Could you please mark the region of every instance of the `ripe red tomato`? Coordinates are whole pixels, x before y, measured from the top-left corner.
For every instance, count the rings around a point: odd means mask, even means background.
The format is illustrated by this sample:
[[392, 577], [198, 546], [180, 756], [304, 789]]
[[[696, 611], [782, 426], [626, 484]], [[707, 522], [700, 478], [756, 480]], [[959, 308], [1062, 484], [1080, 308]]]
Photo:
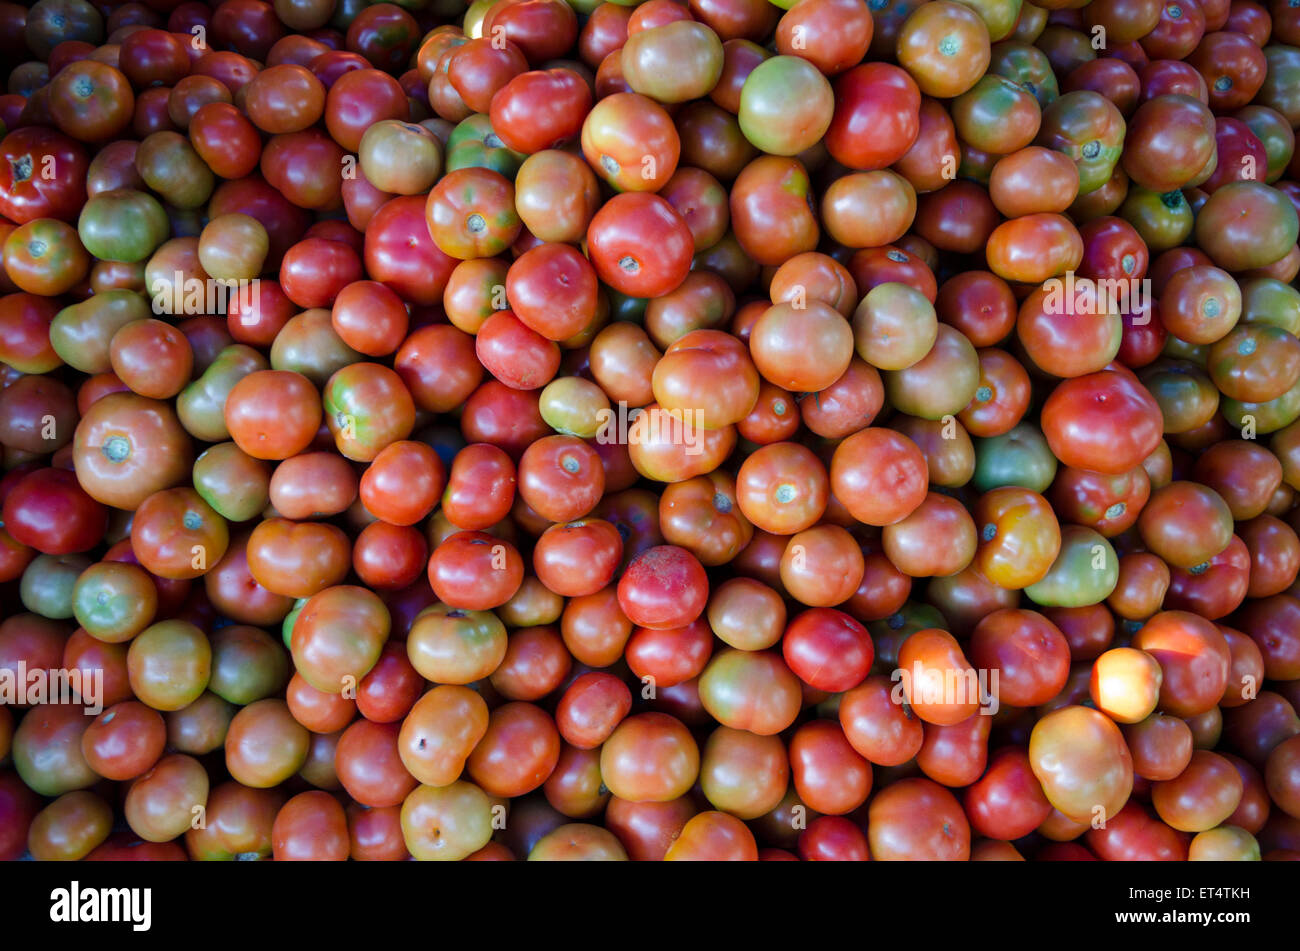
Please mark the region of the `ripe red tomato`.
[[632, 297], [659, 297], [675, 289], [687, 277], [694, 247], [690, 229], [677, 211], [666, 201], [658, 196], [641, 193], [627, 193], [616, 196], [604, 205], [592, 219], [587, 232], [589, 251], [598, 276], [617, 291]]

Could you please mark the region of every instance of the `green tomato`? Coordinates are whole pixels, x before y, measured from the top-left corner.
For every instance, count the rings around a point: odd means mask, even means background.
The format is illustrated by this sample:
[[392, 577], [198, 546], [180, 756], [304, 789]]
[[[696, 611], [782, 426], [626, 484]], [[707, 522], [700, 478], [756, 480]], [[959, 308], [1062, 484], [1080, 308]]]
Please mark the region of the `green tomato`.
[[751, 144], [769, 154], [785, 156], [796, 155], [816, 145], [828, 128], [833, 114], [835, 101], [829, 82], [810, 62], [797, 56], [779, 55], [766, 60], [755, 67], [746, 79], [741, 90], [738, 119], [742, 131]]
[[1109, 542], [1093, 529], [1075, 525], [1062, 526], [1062, 540], [1060, 553], [1045, 577], [1040, 581], [1024, 589], [1027, 596], [1037, 605], [1053, 607], [1082, 607], [1100, 603], [1109, 596], [1117, 584], [1119, 573], [1118, 557]]
[[114, 289], [95, 294], [83, 301], [64, 308], [55, 315], [49, 327], [50, 344], [58, 356], [75, 369], [85, 374], [99, 374], [111, 370], [110, 341], [117, 330], [129, 323], [153, 316], [148, 301], [139, 293], [123, 289]]
[[25, 568], [20, 581], [20, 600], [26, 609], [47, 618], [58, 620], [72, 618], [74, 614], [74, 591], [77, 579], [92, 564], [91, 559], [83, 555], [57, 555], [40, 554]]
[[236, 384], [250, 373], [269, 369], [269, 364], [258, 350], [243, 344], [233, 344], [224, 348], [202, 375], [184, 388], [177, 399], [177, 413], [182, 425], [189, 433], [206, 442], [222, 442], [230, 437], [225, 423], [224, 410], [227, 397]]
[[170, 221], [161, 203], [150, 194], [132, 189], [115, 189], [94, 195], [85, 203], [78, 221], [78, 233], [85, 248], [94, 256], [105, 261], [135, 263], [146, 259], [168, 238], [171, 228]]
[[982, 493], [1003, 486], [1018, 486], [1043, 494], [1053, 481], [1059, 463], [1048, 446], [1045, 438], [1035, 424], [1022, 422], [1003, 435], [975, 440], [976, 467], [972, 483]]
[[290, 648], [293, 629], [299, 615], [304, 607], [310, 599], [308, 598], [300, 598], [295, 601], [293, 606], [282, 622], [281, 627], [282, 640], [286, 648]]
[[1242, 321], [1248, 323], [1267, 323], [1281, 328], [1300, 337], [1300, 290], [1277, 279], [1260, 277], [1241, 282], [1240, 287], [1242, 298]]
[[1236, 401], [1225, 397], [1221, 400], [1219, 409], [1228, 422], [1243, 433], [1268, 434], [1284, 428], [1300, 417], [1300, 381], [1285, 393], [1270, 401], [1257, 403]]
[[233, 522], [247, 521], [262, 512], [269, 503], [269, 487], [272, 470], [270, 463], [250, 456], [232, 442], [222, 442], [204, 451], [194, 462], [192, 479], [195, 490], [222, 517]]
[[212, 652], [211, 669], [208, 689], [230, 703], [243, 706], [272, 695], [283, 689], [290, 676], [288, 655], [274, 639], [259, 628], [243, 625], [231, 625], [214, 631], [210, 638]]

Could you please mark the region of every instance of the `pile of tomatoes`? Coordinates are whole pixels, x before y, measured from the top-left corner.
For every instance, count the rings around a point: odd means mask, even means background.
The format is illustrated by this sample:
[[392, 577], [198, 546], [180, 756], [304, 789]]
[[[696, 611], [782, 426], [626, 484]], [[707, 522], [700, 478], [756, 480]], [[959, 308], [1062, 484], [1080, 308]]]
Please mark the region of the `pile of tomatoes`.
[[0, 103], [0, 858], [51, 859], [1300, 859], [1300, 252], [1300, 5], [1294, 0], [473, 0], [43, 0], [0, 4], [0, 54], [11, 67]]

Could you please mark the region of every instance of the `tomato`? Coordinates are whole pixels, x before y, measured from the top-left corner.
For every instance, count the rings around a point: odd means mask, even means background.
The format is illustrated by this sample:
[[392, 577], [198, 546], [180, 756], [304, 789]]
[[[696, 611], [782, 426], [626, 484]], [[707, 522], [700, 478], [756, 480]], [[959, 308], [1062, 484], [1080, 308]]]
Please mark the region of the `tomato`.
[[329, 86], [324, 105], [325, 123], [331, 137], [346, 151], [356, 152], [366, 129], [376, 122], [385, 119], [407, 120], [409, 112], [406, 96], [396, 79], [376, 69], [359, 68], [345, 72]]
[[710, 803], [742, 819], [752, 819], [767, 813], [779, 803], [786, 793], [791, 768], [787, 761], [786, 750], [778, 738], [761, 736], [720, 726], [709, 738], [702, 753], [700, 772], [701, 787]]
[[392, 723], [377, 723], [367, 719], [359, 719], [349, 726], [339, 739], [334, 762], [340, 782], [355, 802], [374, 808], [397, 807], [418, 784], [416, 778], [408, 773], [399, 756], [398, 737], [399, 726]]
[[333, 796], [322, 791], [314, 790], [301, 793], [288, 800], [277, 812], [271, 829], [272, 857], [277, 861], [345, 861], [350, 851], [346, 818], [343, 808]]
[[1243, 786], [1241, 777], [1231, 763], [1221, 756], [1202, 750], [1194, 751], [1187, 768], [1175, 778], [1154, 783], [1152, 787], [1152, 803], [1161, 819], [1180, 831], [1199, 832], [1212, 828], [1230, 816], [1240, 802]]
[[8, 490], [4, 500], [3, 519], [6, 530], [14, 540], [48, 554], [65, 554], [87, 550], [97, 544], [107, 526], [107, 510], [82, 489], [73, 473], [62, 469], [38, 469], [24, 476]]
[[1231, 656], [1224, 636], [1215, 625], [1196, 615], [1181, 611], [1164, 611], [1148, 621], [1133, 639], [1133, 646], [1151, 655], [1159, 664], [1164, 678], [1158, 685], [1160, 707], [1168, 712], [1183, 716], [1193, 716], [1216, 704], [1226, 686]]
[[1001, 701], [1016, 706], [1035, 706], [1046, 702], [1056, 696], [1065, 685], [1069, 674], [1069, 645], [1061, 631], [1047, 618], [1035, 612], [1019, 609], [1001, 609], [988, 614], [976, 626], [970, 642], [971, 661], [979, 668], [999, 672], [996, 694]]
[[755, 67], [746, 79], [741, 91], [738, 118], [742, 132], [751, 143], [762, 151], [776, 155], [797, 155], [818, 142], [830, 125], [835, 104], [830, 84], [814, 65], [796, 55], [778, 55], [766, 60]]
[[372, 462], [384, 448], [407, 437], [414, 426], [414, 404], [400, 377], [390, 369], [379, 364], [357, 363], [338, 370], [326, 383], [321, 398], [325, 422], [334, 436], [335, 444], [343, 455], [356, 461]]
[[1037, 144], [1063, 153], [1073, 159], [1079, 171], [1079, 195], [1085, 196], [1105, 186], [1120, 158], [1125, 137], [1126, 125], [1118, 108], [1103, 96], [1090, 90], [1079, 90], [1065, 93], [1044, 108]]
[[811, 687], [832, 692], [851, 690], [863, 681], [870, 670], [875, 652], [867, 629], [847, 614], [828, 608], [813, 608], [795, 617], [787, 627], [782, 640], [783, 654], [792, 671]]
[[591, 90], [575, 72], [561, 68], [523, 72], [511, 79], [492, 97], [490, 113], [491, 125], [506, 146], [521, 153], [530, 154], [560, 146], [580, 133], [584, 118], [591, 107]]
[[792, 4], [777, 24], [776, 37], [777, 48], [782, 54], [803, 56], [827, 76], [839, 73], [861, 61], [869, 48], [873, 34], [873, 22], [869, 10], [864, 10], [861, 5], [840, 0], [819, 0], [794, 11]]
[[[945, 576], [955, 574], [969, 565], [975, 553], [976, 539], [975, 524], [963, 506], [946, 496], [932, 492], [904, 519], [886, 526], [882, 532], [882, 543], [885, 554], [898, 569], [914, 577]], [[938, 543], [941, 538], [948, 542], [947, 548]]]
[[717, 33], [705, 25], [688, 19], [676, 21], [630, 33], [628, 40], [622, 48], [620, 59], [622, 72], [632, 90], [665, 103], [676, 103], [698, 98], [709, 93], [717, 84], [723, 68], [723, 46]]
[[809, 809], [825, 815], [840, 815], [853, 811], [862, 805], [871, 791], [872, 773], [869, 764], [850, 745], [838, 723], [833, 720], [812, 720], [798, 729], [790, 741], [790, 766], [796, 793]]
[[312, 596], [301, 609], [293, 625], [290, 645], [296, 669], [312, 687], [329, 694], [340, 694], [351, 685], [352, 689], [378, 661], [390, 628], [390, 613], [377, 596], [363, 588], [341, 585], [327, 588]]
[[462, 259], [494, 256], [512, 244], [518, 235], [521, 226], [514, 208], [514, 188], [500, 173], [484, 168], [467, 168], [453, 171], [441, 180], [430, 193], [426, 210], [429, 229], [438, 248], [450, 256]]
[[367, 510], [388, 522], [398, 525], [411, 525], [422, 519], [436, 505], [446, 481], [445, 471], [441, 460], [433, 450], [419, 442], [400, 441], [389, 445], [377, 455], [360, 480], [360, 497]]
[[588, 165], [579, 158], [563, 151], [546, 149], [529, 155], [519, 167], [515, 180], [517, 212], [525, 227], [540, 240], [557, 242], [576, 241], [581, 239], [599, 206], [597, 178]]
[[664, 861], [755, 861], [758, 857], [757, 846], [752, 833], [739, 819], [727, 813], [706, 811], [699, 813], [688, 820], [664, 856]]
[[[1079, 706], [1067, 706], [1046, 715], [1034, 726], [1029, 745], [1030, 764], [1049, 802], [1067, 818], [1077, 822], [1090, 822], [1097, 816], [1108, 819], [1118, 814], [1129, 794], [1133, 784], [1133, 761], [1119, 728], [1100, 712]], [[1071, 751], [1070, 755], [1060, 755], [1065, 747]]]
[[431, 237], [425, 216], [425, 200], [418, 196], [397, 196], [381, 205], [367, 224], [364, 251], [365, 268], [371, 278], [383, 282], [410, 303], [426, 305], [440, 302], [456, 260], [441, 251]]
[[700, 698], [705, 710], [719, 722], [731, 727], [765, 735], [778, 733], [793, 723], [799, 709], [801, 692], [798, 679], [778, 655], [770, 652], [748, 652], [731, 649], [716, 654], [705, 669], [699, 681]]
[[947, 725], [959, 723], [974, 714], [981, 701], [980, 690], [974, 686], [975, 674], [956, 641], [948, 632], [937, 629], [923, 629], [913, 633], [904, 640], [898, 654], [898, 668], [905, 673], [900, 677], [902, 693], [918, 717], [928, 723]]
[[819, 301], [811, 301], [805, 309], [787, 303], [775, 304], [760, 317], [751, 331], [750, 351], [759, 372], [771, 382], [788, 390], [814, 392], [826, 389], [838, 380], [848, 368], [853, 352], [854, 329], [830, 306]]
[[963, 804], [973, 831], [990, 838], [1012, 840], [1027, 834], [1045, 821], [1052, 809], [1032, 771], [1028, 755], [1018, 747], [1005, 747], [990, 754], [988, 771], [964, 792]]
[[454, 608], [475, 611], [489, 610], [505, 603], [515, 594], [522, 580], [523, 563], [514, 547], [482, 532], [457, 532], [437, 546], [429, 560], [428, 573], [430, 584], [440, 600]]
[[657, 196], [640, 193], [627, 193], [616, 196], [604, 205], [591, 220], [587, 232], [589, 251], [598, 276], [617, 291], [636, 297], [657, 297], [672, 291], [687, 277], [693, 247], [693, 238], [685, 221], [668, 202]]
[[250, 704], [239, 711], [231, 722], [225, 741], [226, 763], [232, 777], [243, 785], [253, 788], [267, 788], [277, 785], [298, 771], [307, 760], [309, 732], [294, 719], [283, 701], [268, 699]]
[[[998, 225], [990, 237], [986, 253], [990, 270], [1005, 280], [1038, 283], [1075, 269], [1082, 260], [1083, 246], [1077, 231], [1063, 215], [1032, 214]], [[1118, 326], [1112, 325], [1111, 333], [1117, 337]]]
[[58, 308], [51, 300], [28, 293], [15, 293], [0, 297], [0, 357], [14, 371], [24, 373], [46, 373], [62, 364], [61, 358], [51, 345], [49, 331]]
[[1226, 503], [1212, 490], [1193, 482], [1173, 482], [1154, 491], [1138, 520], [1138, 527], [1145, 545], [1173, 566], [1188, 569], [1207, 561], [1228, 546], [1232, 536], [1232, 515]]
[[934, 346], [939, 331], [934, 305], [920, 292], [902, 283], [887, 282], [870, 289], [853, 314], [853, 329], [858, 355], [876, 368], [886, 370], [902, 370], [914, 365], [924, 358]]
[[675, 173], [680, 152], [680, 138], [668, 113], [652, 100], [634, 93], [620, 93], [601, 99], [584, 120], [582, 132], [582, 149], [587, 161], [611, 185], [621, 191], [658, 191]]
[[[1285, 200], [1280, 192], [1260, 182], [1242, 181], [1227, 184], [1217, 189], [1210, 197], [1197, 215], [1196, 238], [1217, 265], [1235, 271], [1264, 267], [1275, 263], [1287, 253], [1294, 244], [1298, 228], [1295, 207]], [[1248, 233], [1241, 230], [1238, 222], [1248, 216], [1259, 225]]]
[[[19, 224], [45, 217], [72, 221], [85, 201], [85, 187], [88, 159], [82, 146], [71, 138], [51, 128], [31, 126], [7, 134], [0, 143], [0, 214]], [[45, 169], [57, 169], [60, 174], [44, 175]]]
[[1100, 472], [1119, 473], [1132, 469], [1154, 450], [1159, 441], [1162, 425], [1157, 404], [1145, 389], [1129, 376], [1111, 369], [1063, 381], [1050, 395], [1043, 408], [1043, 431], [1054, 454], [1068, 465]]
[[173, 488], [156, 492], [141, 502], [133, 521], [131, 537], [134, 554], [142, 566], [153, 574], [163, 578], [186, 579], [200, 576], [223, 557], [228, 544], [229, 534], [227, 523], [193, 489]]
[[926, 778], [914, 777], [898, 780], [879, 791], [870, 803], [867, 824], [871, 856], [882, 861], [901, 860], [962, 861], [969, 858], [971, 828], [957, 799], [943, 787]]
[[924, 94], [941, 98], [952, 98], [970, 89], [988, 65], [990, 60], [989, 33], [984, 21], [971, 8], [941, 0], [943, 7], [919, 7], [902, 25], [898, 39], [898, 62], [914, 77]]
[[683, 627], [696, 619], [704, 610], [708, 593], [707, 579], [698, 560], [685, 549], [671, 545], [662, 545], [646, 550], [632, 559], [618, 585], [618, 602], [623, 611], [634, 624], [658, 630]]
[[418, 41], [419, 35], [417, 24], [411, 14], [397, 5], [381, 4], [375, 9], [365, 8], [358, 13], [347, 27], [346, 44], [348, 50], [359, 54], [378, 66], [391, 71], [398, 71], [410, 60]]
[[882, 428], [867, 428], [854, 434], [842, 442], [832, 458], [830, 469], [831, 488], [835, 498], [841, 501], [855, 518], [868, 524], [887, 525], [900, 521], [916, 509], [926, 498], [927, 469], [924, 457], [914, 442], [902, 435]]
[[147, 841], [166, 842], [178, 836], [190, 828], [197, 808], [201, 811], [205, 808], [209, 789], [209, 780], [205, 769], [195, 758], [182, 754], [171, 754], [160, 760], [155, 766], [132, 783], [124, 804], [124, 813], [132, 831]]
[[789, 535], [808, 529], [820, 519], [827, 506], [828, 496], [828, 479], [824, 466], [809, 450], [795, 443], [781, 442], [762, 447], [746, 459], [737, 475], [736, 500], [747, 519], [762, 530], [784, 535]]
[[898, 410], [924, 419], [939, 420], [947, 416], [954, 416], [965, 408], [976, 394], [979, 382], [980, 366], [977, 353], [963, 334], [946, 324], [939, 324], [934, 345], [922, 359], [906, 368], [885, 372], [884, 377], [886, 395]]
[[544, 243], [524, 253], [507, 271], [505, 286], [514, 314], [531, 329], [551, 340], [562, 341], [577, 334], [590, 324], [596, 315], [598, 285], [594, 269], [583, 256], [567, 245]]

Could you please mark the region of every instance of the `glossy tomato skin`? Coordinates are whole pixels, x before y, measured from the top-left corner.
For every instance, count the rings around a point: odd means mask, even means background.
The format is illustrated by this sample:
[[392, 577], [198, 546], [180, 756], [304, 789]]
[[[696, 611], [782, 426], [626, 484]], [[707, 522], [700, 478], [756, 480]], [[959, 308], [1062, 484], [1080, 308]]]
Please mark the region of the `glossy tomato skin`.
[[835, 85], [836, 108], [826, 138], [827, 148], [836, 160], [851, 168], [863, 170], [887, 167], [902, 157], [915, 141], [920, 129], [921, 94], [913, 78], [900, 68], [882, 63], [871, 63], [855, 67], [839, 77]]
[[600, 769], [605, 784], [617, 797], [639, 802], [671, 802], [688, 791], [698, 774], [700, 762], [698, 746], [680, 721], [666, 714], [646, 713], [624, 719], [601, 748]]
[[[1030, 740], [1029, 755], [1032, 766], [1050, 802], [1073, 821], [1083, 822], [1100, 808], [1108, 817], [1117, 814], [1131, 791], [1133, 779], [1132, 757], [1117, 726], [1100, 712], [1079, 706], [1067, 706], [1051, 713], [1036, 724]], [[1077, 752], [1073, 756], [1061, 758], [1053, 756], [1053, 750], [1059, 743], [1070, 743]]]
[[376, 211], [365, 229], [364, 264], [369, 276], [386, 284], [408, 302], [423, 305], [439, 304], [457, 260], [440, 250], [430, 234], [425, 216], [425, 200], [420, 196], [397, 196], [386, 202]]
[[797, 716], [802, 697], [800, 682], [778, 654], [770, 651], [749, 652], [730, 649], [716, 654], [710, 661], [699, 681], [698, 687], [701, 705], [710, 715], [724, 725], [765, 735], [778, 733], [790, 726]]
[[995, 751], [990, 757], [988, 772], [966, 790], [963, 800], [973, 831], [990, 838], [1012, 840], [1027, 834], [1046, 820], [1052, 808], [1032, 771], [1028, 755], [1020, 748], [1009, 747]]
[[928, 779], [909, 778], [900, 780], [877, 793], [870, 804], [867, 824], [872, 858], [879, 860], [924, 860], [963, 861], [970, 857], [970, 826], [956, 798], [941, 786]]
[[1064, 381], [1049, 397], [1043, 408], [1043, 429], [1054, 454], [1068, 465], [1100, 472], [1115, 473], [1127, 471], [1140, 464], [1159, 444], [1163, 424], [1158, 405], [1147, 390], [1132, 377], [1113, 370], [1102, 371]]
[[492, 125], [508, 148], [527, 154], [561, 146], [580, 132], [583, 120], [592, 105], [591, 93], [585, 82], [574, 72], [561, 68], [524, 72], [509, 81], [492, 97], [490, 114]]
[[743, 168], [732, 187], [730, 202], [730, 213], [737, 239], [746, 253], [763, 265], [779, 265], [797, 254], [815, 250], [819, 235], [811, 184], [807, 170], [798, 159], [760, 155]]
[[874, 649], [867, 629], [847, 614], [828, 608], [814, 608], [795, 617], [787, 628], [782, 641], [784, 657], [791, 668], [804, 682], [817, 689], [840, 692], [854, 688], [867, 676], [874, 658]]
[[339, 292], [362, 277], [361, 262], [355, 251], [343, 244], [322, 238], [310, 238], [295, 245], [287, 252], [281, 265], [280, 284], [289, 298], [303, 308], [330, 306]]
[[43, 469], [29, 474], [10, 489], [5, 496], [3, 514], [5, 528], [15, 540], [48, 554], [65, 554], [86, 550], [95, 545], [107, 526], [107, 511], [83, 490], [72, 472], [60, 469]]
[[687, 277], [694, 245], [689, 228], [674, 208], [659, 196], [629, 193], [617, 196], [603, 206], [592, 219], [587, 231], [587, 240], [597, 274], [614, 289], [634, 297], [658, 297], [674, 289]]
[[1186, 837], [1147, 812], [1143, 807], [1135, 802], [1131, 802], [1108, 822], [1105, 830], [1089, 830], [1085, 835], [1086, 844], [1103, 860], [1114, 861], [1152, 860], [1175, 861], [1186, 860], [1188, 849]]
[[752, 832], [738, 819], [728, 813], [718, 812], [702, 812], [693, 817], [684, 825], [678, 838], [665, 854], [665, 861], [756, 861], [758, 857], [757, 845]]

